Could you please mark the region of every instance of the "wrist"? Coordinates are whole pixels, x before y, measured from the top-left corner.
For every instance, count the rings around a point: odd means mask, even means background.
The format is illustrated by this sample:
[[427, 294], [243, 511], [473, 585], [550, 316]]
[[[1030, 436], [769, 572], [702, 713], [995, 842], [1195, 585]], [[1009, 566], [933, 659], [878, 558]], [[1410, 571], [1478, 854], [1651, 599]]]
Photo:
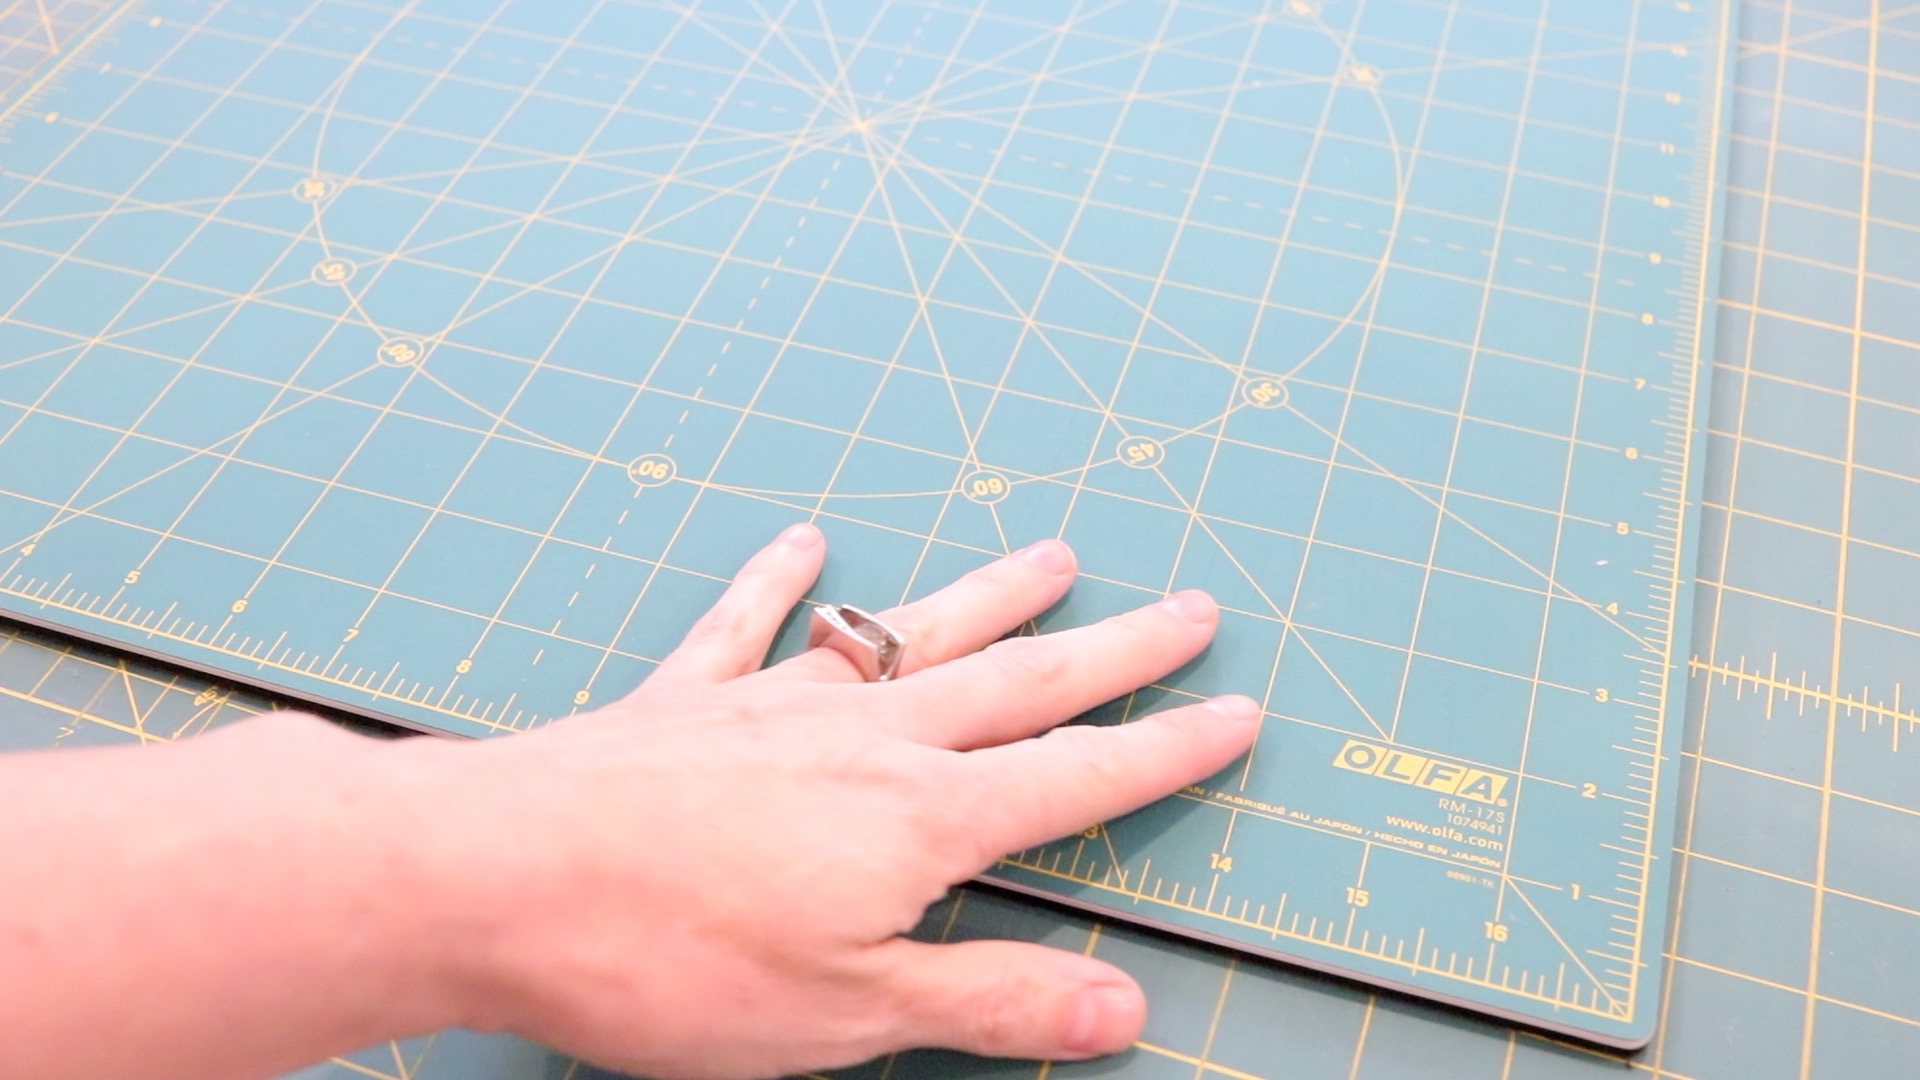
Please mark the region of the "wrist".
[[233, 823], [226, 842], [263, 848], [235, 864], [258, 866], [281, 878], [244, 889], [283, 908], [240, 913], [254, 926], [276, 923], [286, 963], [303, 968], [315, 991], [344, 1012], [332, 1019], [341, 1037], [360, 1044], [427, 1033], [464, 1023], [472, 1011], [479, 930], [487, 926], [464, 886], [467, 868], [477, 863], [470, 848], [463, 851], [452, 819], [475, 800], [452, 798], [461, 744], [428, 737], [389, 741], [364, 737], [303, 715], [264, 716], [203, 741], [207, 751], [230, 760], [214, 763], [222, 773], [251, 775], [257, 790], [237, 803], [252, 807], [260, 820]]
[[[673, 1011], [675, 991], [658, 974], [669, 963], [653, 933], [663, 921], [651, 872], [634, 866], [648, 863], [632, 819], [592, 815], [597, 769], [586, 765], [573, 742], [544, 731], [478, 742], [419, 740], [392, 749], [398, 770], [413, 778], [408, 813], [423, 823], [414, 909], [424, 924], [417, 933], [428, 952], [418, 963], [452, 1016], [445, 1025], [481, 1031], [506, 1031], [546, 1042], [565, 1043], [581, 1018], [569, 1003], [594, 994], [595, 981], [611, 979], [604, 996], [626, 1002], [629, 1023], [659, 1022]], [[608, 897], [619, 897], [620, 918], [608, 923], [595, 917]], [[624, 777], [629, 784], [645, 786], [642, 769]], [[575, 733], [593, 720], [570, 721]]]
[[476, 768], [489, 756], [481, 745], [426, 736], [387, 743], [362, 742], [368, 776], [377, 777], [377, 797], [369, 800], [367, 825], [377, 839], [369, 852], [368, 869], [376, 875], [378, 922], [386, 928], [375, 954], [366, 958], [371, 969], [384, 971], [406, 1003], [401, 1010], [420, 1032], [455, 1027], [494, 1031], [503, 1028], [508, 1011], [502, 1005], [515, 983], [502, 946], [513, 916], [515, 869], [500, 864], [501, 829], [510, 827], [500, 801], [477, 797], [491, 789]]

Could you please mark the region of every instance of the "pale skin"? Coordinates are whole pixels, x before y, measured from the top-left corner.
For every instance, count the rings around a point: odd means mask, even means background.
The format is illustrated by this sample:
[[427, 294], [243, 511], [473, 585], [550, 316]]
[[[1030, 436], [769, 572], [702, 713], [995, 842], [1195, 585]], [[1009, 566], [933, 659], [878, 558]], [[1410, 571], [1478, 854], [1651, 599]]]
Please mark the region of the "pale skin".
[[906, 673], [894, 683], [866, 684], [839, 654], [818, 649], [761, 670], [774, 633], [820, 572], [826, 545], [816, 529], [798, 525], [748, 562], [724, 597], [641, 689], [618, 703], [531, 733], [482, 742], [365, 740], [306, 717], [278, 714], [175, 745], [0, 757], [0, 789], [16, 812], [0, 853], [0, 1076], [258, 1078], [383, 1040], [455, 1026], [511, 1031], [611, 1067], [659, 1077], [756, 1077], [851, 1064], [905, 1047], [940, 1046], [999, 1056], [1076, 1059], [1118, 1051], [1138, 1037], [1147, 1006], [1127, 974], [1091, 957], [1024, 943], [919, 944], [903, 937], [932, 902], [1003, 855], [1094, 825], [1218, 772], [1250, 748], [1259, 710], [1244, 697], [1197, 703], [1109, 729], [1056, 724], [1170, 673], [1204, 650], [1218, 623], [1213, 601], [1191, 592], [1087, 628], [999, 641], [1062, 597], [1076, 572], [1070, 551], [1050, 541], [984, 568], [930, 597], [882, 615], [911, 639]]

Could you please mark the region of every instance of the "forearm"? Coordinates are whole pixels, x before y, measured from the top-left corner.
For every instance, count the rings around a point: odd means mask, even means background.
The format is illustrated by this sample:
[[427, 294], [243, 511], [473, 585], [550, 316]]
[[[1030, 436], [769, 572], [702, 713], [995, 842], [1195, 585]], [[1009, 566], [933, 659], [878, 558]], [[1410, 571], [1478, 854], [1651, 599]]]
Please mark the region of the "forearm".
[[0, 1075], [244, 1077], [271, 1074], [365, 1044], [458, 1022], [462, 915], [447, 886], [455, 877], [427, 834], [435, 747], [376, 744], [303, 719], [276, 716], [176, 746], [0, 757], [0, 790], [15, 825], [0, 834], [0, 1045]]
[[1028, 944], [978, 941], [935, 946], [902, 939], [934, 897], [1002, 855], [1081, 830], [1220, 772], [1254, 743], [1261, 711], [1252, 699], [1219, 698], [1110, 728], [1083, 726], [1033, 739], [1062, 720], [1165, 676], [1201, 653], [1219, 621], [1213, 601], [1192, 592], [1067, 633], [999, 640], [1061, 598], [1073, 573], [1071, 553], [1049, 541], [984, 568], [936, 594], [880, 616], [913, 645], [902, 679], [865, 686], [842, 654], [823, 647], [759, 671], [781, 623], [814, 582], [825, 550], [818, 532], [801, 526], [751, 560], [698, 630], [632, 695], [594, 714], [498, 741], [377, 744], [283, 717], [156, 749], [0, 758], [0, 799], [35, 825], [0, 834], [0, 1077], [246, 1077], [268, 1074], [385, 1038], [456, 1025], [508, 1030], [629, 1073], [727, 1080], [837, 1067], [910, 1046], [933, 1045], [997, 1055], [1080, 1058], [1125, 1047], [1140, 1033], [1146, 1003], [1133, 979], [1099, 959]]

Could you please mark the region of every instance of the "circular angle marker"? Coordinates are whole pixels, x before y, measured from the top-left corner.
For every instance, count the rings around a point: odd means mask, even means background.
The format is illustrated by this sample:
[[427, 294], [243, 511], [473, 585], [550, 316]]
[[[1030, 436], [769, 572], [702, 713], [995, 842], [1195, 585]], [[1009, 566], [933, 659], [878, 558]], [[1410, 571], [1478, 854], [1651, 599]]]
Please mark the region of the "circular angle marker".
[[1122, 463], [1137, 469], [1147, 469], [1157, 467], [1164, 459], [1165, 453], [1163, 445], [1156, 440], [1143, 436], [1136, 436], [1123, 439], [1117, 448], [1117, 456]]
[[327, 259], [317, 264], [311, 274], [315, 283], [325, 285], [343, 285], [352, 279], [357, 270], [356, 264], [344, 259]]
[[399, 338], [385, 341], [377, 351], [377, 358], [382, 364], [399, 367], [411, 366], [420, 362], [425, 354], [425, 348], [418, 340], [407, 338]]
[[337, 191], [337, 185], [331, 180], [320, 177], [311, 177], [298, 182], [294, 187], [292, 192], [295, 198], [302, 202], [315, 204], [325, 201]]
[[628, 465], [627, 472], [630, 479], [641, 488], [662, 486], [672, 481], [677, 476], [677, 466], [672, 458], [664, 454], [653, 453], [639, 457]]
[[1010, 492], [1012, 484], [1004, 474], [991, 470], [978, 470], [966, 476], [961, 482], [961, 492], [971, 501], [985, 505], [995, 504], [1003, 500]]
[[1263, 377], [1250, 379], [1242, 385], [1242, 396], [1248, 405], [1261, 409], [1277, 409], [1285, 406], [1289, 399], [1289, 392], [1284, 383], [1276, 379]]

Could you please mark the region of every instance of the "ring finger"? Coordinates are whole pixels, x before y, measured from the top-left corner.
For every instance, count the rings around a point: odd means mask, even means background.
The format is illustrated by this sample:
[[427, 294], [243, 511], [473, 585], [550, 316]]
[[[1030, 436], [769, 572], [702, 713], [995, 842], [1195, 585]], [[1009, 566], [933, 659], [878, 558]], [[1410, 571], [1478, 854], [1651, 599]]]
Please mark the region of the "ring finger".
[[[1058, 540], [1045, 540], [974, 571], [926, 598], [879, 613], [876, 617], [906, 642], [899, 672], [902, 676], [982, 649], [1059, 602], [1073, 580], [1077, 564], [1070, 549]], [[816, 648], [768, 669], [767, 676], [822, 681], [858, 681], [863, 675], [851, 661], [831, 648]]]

